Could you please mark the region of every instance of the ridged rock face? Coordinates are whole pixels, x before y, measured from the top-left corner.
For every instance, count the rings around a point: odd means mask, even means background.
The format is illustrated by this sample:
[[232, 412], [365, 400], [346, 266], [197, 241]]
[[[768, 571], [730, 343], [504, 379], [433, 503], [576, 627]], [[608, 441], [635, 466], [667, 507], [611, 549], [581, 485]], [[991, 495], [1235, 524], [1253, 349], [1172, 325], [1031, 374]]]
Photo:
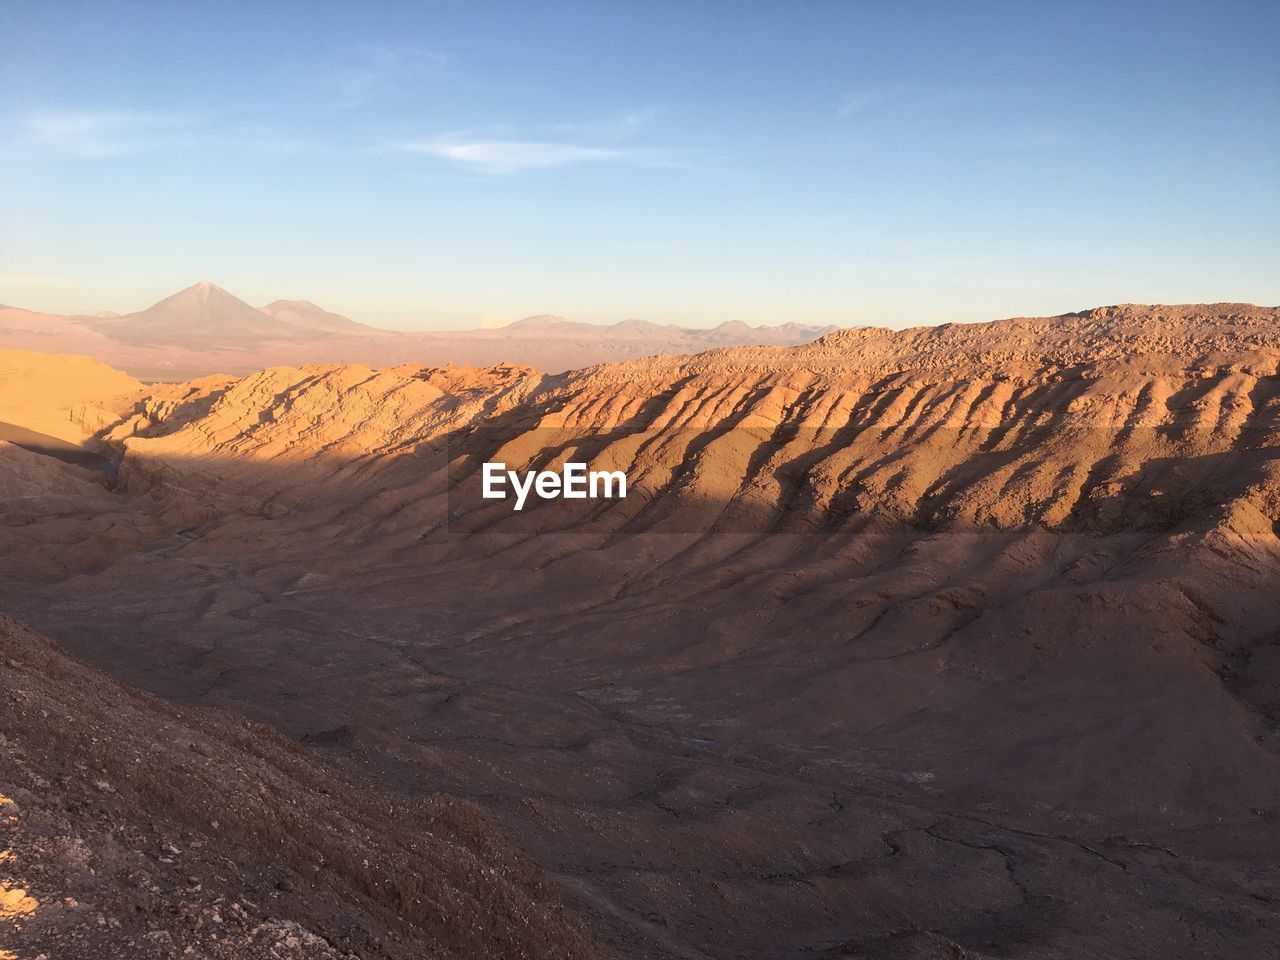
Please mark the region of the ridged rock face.
[[[1057, 318], [914, 330], [838, 332], [803, 348], [741, 349], [613, 364], [551, 377], [527, 368], [308, 367], [147, 389], [108, 434], [122, 458], [119, 484], [76, 506], [71, 468], [45, 464], [57, 504], [15, 497], [0, 525], [0, 603], [90, 659], [161, 694], [250, 712], [359, 772], [409, 792], [438, 788], [479, 799], [535, 861], [549, 868], [607, 948], [626, 958], [779, 956], [1092, 958], [1266, 956], [1280, 940], [1280, 735], [1280, 493], [1280, 318], [1273, 309], [1227, 306], [1113, 308]], [[481, 463], [500, 459], [516, 470], [571, 460], [628, 472], [626, 500], [537, 503], [522, 513], [477, 495]], [[41, 463], [14, 459], [12, 490], [39, 494]]]
[[606, 366], [552, 378], [513, 366], [486, 370], [329, 368], [272, 369], [178, 404], [159, 398], [113, 434], [127, 450], [126, 464], [145, 474], [158, 459], [174, 469], [241, 472], [247, 464], [303, 467], [274, 472], [283, 504], [295, 493], [312, 502], [317, 481], [341, 479], [334, 496], [350, 496], [352, 475], [386, 492], [407, 481], [415, 492], [415, 508], [447, 491], [452, 519], [467, 529], [512, 525], [509, 505], [477, 500], [479, 463], [500, 459], [513, 469], [554, 468], [568, 458], [626, 472], [633, 492], [626, 502], [520, 518], [521, 529], [674, 530], [832, 530], [884, 519], [924, 528], [1102, 530], [1166, 528], [1232, 506], [1253, 535], [1270, 540], [1280, 512], [1280, 318], [1274, 310], [1228, 306], [1217, 308], [1110, 308], [1061, 318], [909, 331], [845, 331], [798, 349], [736, 349]]

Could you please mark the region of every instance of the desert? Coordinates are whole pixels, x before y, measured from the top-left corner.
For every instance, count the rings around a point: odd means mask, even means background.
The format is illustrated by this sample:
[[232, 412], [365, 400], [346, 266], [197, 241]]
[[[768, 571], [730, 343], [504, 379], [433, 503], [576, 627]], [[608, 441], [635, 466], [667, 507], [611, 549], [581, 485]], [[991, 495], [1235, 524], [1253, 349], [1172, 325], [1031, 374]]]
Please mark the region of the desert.
[[1280, 59], [1280, 5], [1273, 0], [1081, 2], [470, 2], [8, 0], [0, 15], [0, 960], [1280, 960]]
[[[1067, 316], [905, 330], [843, 330], [794, 348], [749, 347], [624, 362], [553, 375], [526, 368], [307, 366], [149, 387], [84, 360], [83, 391], [34, 412], [6, 399], [5, 415], [85, 441], [113, 464], [116, 480], [46, 453], [6, 444], [3, 608], [92, 666], [182, 706], [231, 712], [274, 727], [320, 763], [403, 799], [442, 794], [473, 804], [549, 875], [606, 957], [838, 956], [1265, 957], [1277, 940], [1277, 668], [1280, 346], [1275, 308], [1221, 305], [1105, 307]], [[531, 501], [520, 515], [479, 495], [484, 462], [547, 470], [577, 458], [623, 470], [633, 485], [626, 500]], [[5, 354], [10, 370], [73, 361]]]

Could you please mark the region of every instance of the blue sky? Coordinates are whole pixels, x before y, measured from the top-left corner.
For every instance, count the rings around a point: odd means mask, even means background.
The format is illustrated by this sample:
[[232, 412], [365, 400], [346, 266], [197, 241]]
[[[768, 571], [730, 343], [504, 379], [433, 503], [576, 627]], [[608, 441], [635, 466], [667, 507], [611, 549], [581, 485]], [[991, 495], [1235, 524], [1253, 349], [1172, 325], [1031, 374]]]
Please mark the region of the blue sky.
[[553, 313], [597, 323], [633, 318], [701, 326], [728, 320], [902, 325], [1055, 313], [1120, 301], [1280, 300], [1280, 4], [1273, 2], [1153, 3], [753, 2], [290, 4], [0, 3], [0, 302], [60, 312], [137, 309], [199, 279], [211, 279], [252, 302], [304, 297], [369, 323], [406, 328], [475, 326], [487, 319]]

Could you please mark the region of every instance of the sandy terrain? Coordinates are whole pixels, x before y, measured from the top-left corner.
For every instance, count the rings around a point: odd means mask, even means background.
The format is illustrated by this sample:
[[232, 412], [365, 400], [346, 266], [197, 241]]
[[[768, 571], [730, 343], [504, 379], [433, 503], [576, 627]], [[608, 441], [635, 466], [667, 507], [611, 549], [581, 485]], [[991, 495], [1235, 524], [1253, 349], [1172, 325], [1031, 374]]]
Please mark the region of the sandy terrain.
[[9, 424], [75, 444], [82, 444], [126, 413], [142, 386], [136, 379], [86, 357], [49, 355], [15, 350], [2, 350], [0, 354], [0, 424]]
[[[126, 413], [100, 435], [119, 461], [118, 484], [32, 451], [0, 447], [0, 483], [14, 492], [0, 526], [0, 606], [111, 674], [180, 703], [227, 709], [279, 728], [322, 760], [410, 798], [443, 790], [477, 803], [556, 882], [607, 953], [633, 958], [843, 957], [1274, 958], [1280, 938], [1280, 590], [1280, 312], [1229, 305], [1109, 308], [1063, 317], [901, 331], [837, 331], [810, 345], [630, 361], [551, 376], [528, 367], [279, 367], [246, 376], [140, 390]], [[512, 511], [477, 495], [479, 465], [488, 459], [541, 468], [572, 458], [626, 469], [635, 491], [624, 501]]]

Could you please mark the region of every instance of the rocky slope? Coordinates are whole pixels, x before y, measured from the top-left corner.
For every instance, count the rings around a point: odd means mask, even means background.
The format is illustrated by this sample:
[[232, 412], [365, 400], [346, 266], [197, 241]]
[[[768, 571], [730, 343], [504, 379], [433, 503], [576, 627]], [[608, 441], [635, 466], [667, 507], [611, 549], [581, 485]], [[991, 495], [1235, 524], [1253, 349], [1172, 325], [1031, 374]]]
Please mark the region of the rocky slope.
[[[1280, 935], [1280, 754], [1280, 484], [1280, 315], [1272, 308], [1231, 305], [1112, 308], [1063, 317], [903, 331], [842, 331], [793, 349], [746, 348], [612, 364], [554, 376], [524, 367], [293, 367], [143, 391], [103, 435], [121, 460], [115, 488], [25, 450], [0, 455], [0, 478], [30, 496], [6, 502], [0, 525], [0, 602], [96, 664], [177, 701], [229, 709], [272, 724], [339, 764], [411, 796], [445, 789], [480, 803], [557, 882], [608, 948], [628, 957], [1272, 957]], [[477, 469], [489, 458], [520, 468], [576, 459], [627, 470], [633, 494], [581, 510], [550, 501], [521, 513], [477, 496]]]
[[0, 940], [7, 956], [110, 957], [310, 958], [587, 957], [595, 955], [577, 922], [563, 910], [550, 883], [474, 810], [444, 795], [407, 800], [350, 787], [275, 732], [233, 717], [182, 710], [122, 686], [68, 658], [46, 640], [0, 617], [0, 898]]
[[133, 378], [86, 357], [54, 356], [24, 351], [0, 350], [0, 423], [11, 424], [71, 443], [83, 443], [105, 428], [116, 423], [142, 393], [142, 384]]
[[[924, 528], [1098, 530], [1160, 529], [1204, 508], [1223, 509], [1265, 540], [1277, 515], [1280, 360], [1276, 311], [1226, 305], [1218, 308], [1115, 308], [1062, 318], [905, 331], [849, 330], [793, 350], [745, 349], [627, 362], [551, 377], [513, 366], [471, 373], [452, 369], [342, 367], [268, 370], [187, 400], [180, 410], [200, 405], [199, 419], [172, 413], [162, 393], [111, 431], [135, 477], [168, 466], [180, 470], [262, 474], [266, 463], [289, 465], [268, 481], [278, 503], [321, 495], [327, 476], [341, 481], [333, 496], [343, 498], [352, 471], [395, 487], [409, 453], [419, 459], [403, 501], [381, 491], [382, 518], [409, 523], [446, 493], [452, 496], [453, 522], [472, 529], [524, 520], [538, 529], [610, 529], [827, 530], [874, 519]], [[476, 470], [486, 460], [502, 460], [513, 468], [553, 468], [570, 456], [627, 472], [633, 493], [626, 503], [558, 518], [512, 517], [509, 504], [479, 503]]]

